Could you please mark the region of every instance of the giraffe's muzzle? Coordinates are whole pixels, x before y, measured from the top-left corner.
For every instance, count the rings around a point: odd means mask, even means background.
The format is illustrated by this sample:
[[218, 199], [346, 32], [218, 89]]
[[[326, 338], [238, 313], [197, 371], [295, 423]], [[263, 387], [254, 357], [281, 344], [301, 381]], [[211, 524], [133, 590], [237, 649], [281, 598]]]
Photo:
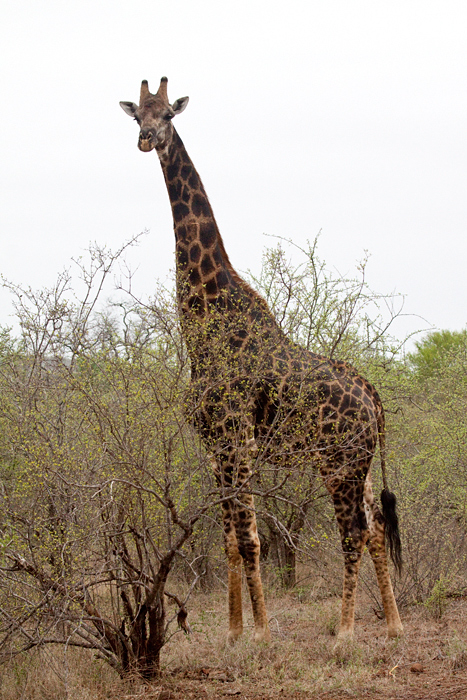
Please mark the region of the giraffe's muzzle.
[[151, 129], [141, 129], [138, 142], [138, 147], [141, 151], [145, 152], [149, 152], [155, 147], [155, 143], [154, 134]]
[[152, 139], [142, 139], [140, 138], [138, 142], [138, 147], [141, 151], [146, 152], [147, 152], [151, 151], [154, 147], [154, 145]]

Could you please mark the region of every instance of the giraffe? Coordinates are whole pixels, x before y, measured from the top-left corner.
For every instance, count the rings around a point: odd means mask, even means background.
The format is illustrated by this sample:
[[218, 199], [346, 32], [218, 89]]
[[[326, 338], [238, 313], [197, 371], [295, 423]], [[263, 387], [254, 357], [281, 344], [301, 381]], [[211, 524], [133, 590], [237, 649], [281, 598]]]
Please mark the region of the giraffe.
[[[254, 471], [260, 464], [273, 464], [275, 469], [302, 468], [307, 465], [318, 469], [333, 501], [344, 557], [343, 591], [339, 639], [353, 634], [358, 571], [365, 545], [372, 557], [382, 598], [389, 638], [397, 636], [403, 631], [390, 579], [385, 539], [396, 568], [402, 566], [395, 496], [388, 490], [385, 471], [385, 426], [383, 406], [375, 388], [350, 365], [308, 351], [291, 341], [280, 328], [264, 299], [237, 274], [229, 260], [203, 184], [171, 120], [188, 106], [188, 96], [169, 104], [166, 77], [162, 78], [156, 94], [150, 93], [147, 80], [141, 82], [140, 103], [120, 102], [121, 108], [140, 125], [138, 148], [145, 153], [155, 149], [161, 164], [172, 209], [176, 246], [177, 295], [181, 327], [191, 361], [191, 383], [196, 407], [197, 425], [212, 461], [223, 495], [223, 528], [228, 565], [229, 639], [234, 642], [243, 631], [241, 587], [242, 562], [251, 600], [257, 641], [269, 641], [270, 635], [259, 566], [260, 547], [251, 482]], [[372, 491], [370, 464], [379, 443], [383, 484], [380, 511]]]

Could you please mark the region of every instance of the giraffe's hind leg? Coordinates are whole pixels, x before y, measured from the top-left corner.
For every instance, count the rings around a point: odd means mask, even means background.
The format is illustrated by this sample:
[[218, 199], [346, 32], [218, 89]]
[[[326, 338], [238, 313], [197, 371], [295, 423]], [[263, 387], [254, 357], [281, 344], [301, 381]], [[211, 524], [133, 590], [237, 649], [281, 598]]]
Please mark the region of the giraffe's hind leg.
[[382, 598], [384, 610], [388, 628], [388, 637], [397, 637], [403, 633], [403, 629], [393, 591], [388, 565], [385, 543], [385, 524], [384, 519], [374, 500], [370, 477], [369, 473], [365, 482], [364, 495], [366, 516], [369, 527], [369, 537], [368, 548], [374, 564], [377, 578]]
[[340, 532], [344, 558], [344, 573], [341, 618], [338, 637], [343, 638], [353, 635], [358, 574], [365, 544], [369, 534], [367, 527], [363, 502], [363, 482], [357, 479], [340, 480], [329, 488], [333, 498], [336, 516]]

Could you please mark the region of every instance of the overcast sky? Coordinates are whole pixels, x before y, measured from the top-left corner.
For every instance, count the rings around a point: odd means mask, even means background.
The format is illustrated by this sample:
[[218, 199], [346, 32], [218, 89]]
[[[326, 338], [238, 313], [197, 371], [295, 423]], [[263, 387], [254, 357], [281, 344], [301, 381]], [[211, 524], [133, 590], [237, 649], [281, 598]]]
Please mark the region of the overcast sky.
[[[189, 108], [174, 122], [204, 182], [232, 262], [238, 270], [259, 269], [263, 247], [272, 242], [262, 234], [286, 236], [301, 244], [321, 231], [319, 254], [331, 269], [350, 274], [368, 250], [368, 282], [375, 291], [405, 293], [407, 318], [398, 326], [399, 335], [430, 326], [462, 330], [467, 322], [467, 141], [467, 2], [444, 0], [317, 0], [280, 2], [256, 0], [103, 1], [99, 0], [0, 0], [1, 85], [0, 174], [2, 253], [0, 271], [5, 277], [32, 287], [51, 286], [59, 271], [94, 240], [113, 248], [145, 228], [149, 233], [131, 257], [140, 294], [150, 294], [157, 278], [164, 279], [173, 264], [174, 242], [170, 208], [157, 155], [137, 151], [138, 128], [118, 106], [120, 100], [138, 101], [140, 81], [145, 77], [154, 93], [163, 74], [168, 76], [169, 99], [190, 95]], [[8, 297], [0, 294], [0, 324], [10, 324]]]

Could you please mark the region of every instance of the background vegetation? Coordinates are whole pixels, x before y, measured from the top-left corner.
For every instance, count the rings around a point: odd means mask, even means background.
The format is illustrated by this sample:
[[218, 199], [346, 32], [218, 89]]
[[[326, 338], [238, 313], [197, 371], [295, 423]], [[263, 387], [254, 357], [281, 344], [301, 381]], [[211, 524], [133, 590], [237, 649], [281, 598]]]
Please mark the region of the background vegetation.
[[[173, 291], [161, 288], [146, 304], [131, 295], [131, 279], [104, 301], [104, 290], [124, 257], [126, 245], [116, 252], [91, 247], [87, 261], [76, 262], [77, 283], [68, 270], [60, 275], [54, 288], [36, 291], [6, 282], [12, 293], [16, 315], [15, 330], [3, 327], [0, 339], [0, 657], [8, 683], [22, 692], [21, 671], [48, 649], [64, 649], [64, 659], [93, 658], [121, 676], [136, 673], [152, 679], [169, 659], [176, 629], [189, 633], [188, 613], [206, 593], [218, 598], [226, 582], [219, 505], [224, 495], [217, 490], [211, 465], [193, 426], [193, 406], [188, 397], [189, 364], [179, 328]], [[248, 279], [266, 299], [282, 327], [296, 341], [313, 351], [352, 362], [378, 389], [387, 412], [390, 486], [398, 495], [405, 564], [403, 575], [395, 582], [400, 608], [421, 604], [435, 616], [442, 617], [449, 597], [462, 595], [467, 585], [466, 548], [467, 372], [467, 333], [443, 331], [427, 334], [407, 357], [391, 332], [403, 301], [371, 292], [365, 281], [365, 260], [351, 279], [330, 274], [318, 256], [316, 241], [298, 254], [284, 241], [265, 251], [262, 272]], [[260, 463], [254, 481], [265, 578], [270, 595], [288, 589], [298, 601], [326, 601], [340, 595], [342, 558], [331, 505], [315, 473], [282, 472]], [[366, 564], [361, 574], [368, 607], [380, 615], [380, 600], [373, 572]], [[326, 603], [327, 620], [318, 622], [331, 633], [337, 619]], [[372, 469], [377, 483], [380, 475], [377, 458]]]

